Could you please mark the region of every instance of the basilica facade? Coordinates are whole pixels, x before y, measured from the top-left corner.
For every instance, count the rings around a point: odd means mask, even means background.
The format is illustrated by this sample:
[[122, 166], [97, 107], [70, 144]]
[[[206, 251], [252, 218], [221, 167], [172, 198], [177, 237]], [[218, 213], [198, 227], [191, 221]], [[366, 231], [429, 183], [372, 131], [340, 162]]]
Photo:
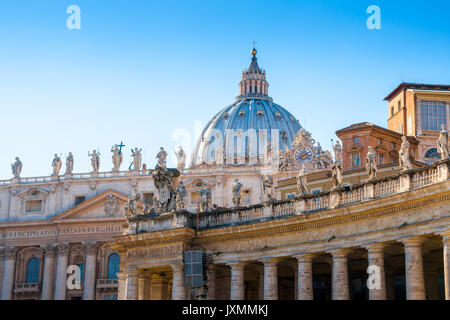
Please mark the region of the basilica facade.
[[[169, 299], [297, 299], [301, 300], [324, 299], [450, 299], [450, 161], [448, 157], [448, 137], [450, 90], [444, 86], [429, 88], [404, 85], [386, 99], [397, 108], [388, 121], [406, 121], [394, 131], [361, 123], [338, 131], [342, 144], [336, 143], [332, 152], [325, 150], [291, 113], [273, 101], [269, 94], [265, 71], [259, 67], [254, 48], [250, 65], [242, 74], [238, 95], [232, 104], [220, 110], [207, 124], [199, 137], [187, 166], [182, 148], [177, 152], [178, 164], [176, 169], [166, 167], [167, 152], [161, 147], [154, 166], [147, 168], [137, 148], [133, 150], [133, 166], [122, 172], [122, 146], [112, 147], [113, 168], [107, 172], [100, 171], [100, 157], [95, 150], [90, 154], [92, 173], [73, 173], [73, 154], [66, 159], [65, 172], [61, 174], [62, 160], [55, 154], [52, 175], [43, 177], [20, 177], [22, 163], [18, 157], [12, 166], [13, 178], [0, 181], [0, 290], [2, 300], [39, 299], [53, 300], [78, 299], [164, 300]], [[420, 96], [428, 111], [428, 97], [432, 97], [430, 114], [420, 111], [421, 104], [411, 104], [407, 98], [413, 93]], [[430, 129], [417, 129], [412, 125], [420, 122]], [[405, 96], [404, 110], [397, 103]], [[432, 148], [434, 157], [425, 156]], [[430, 117], [431, 124], [419, 117]], [[433, 115], [435, 105], [442, 108]]]

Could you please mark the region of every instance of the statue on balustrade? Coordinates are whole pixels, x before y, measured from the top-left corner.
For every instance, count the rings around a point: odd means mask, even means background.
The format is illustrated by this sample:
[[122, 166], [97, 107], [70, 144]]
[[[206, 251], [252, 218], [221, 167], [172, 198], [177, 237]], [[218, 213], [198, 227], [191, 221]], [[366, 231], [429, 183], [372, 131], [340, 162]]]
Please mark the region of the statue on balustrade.
[[134, 150], [131, 150], [132, 154], [131, 157], [133, 157], [133, 161], [132, 163], [133, 169], [134, 171], [138, 171], [141, 170], [142, 162], [142, 152], [141, 154], [142, 149], [137, 149], [139, 148], [135, 147]]
[[342, 187], [342, 168], [341, 161], [337, 161], [333, 164], [332, 169], [332, 177], [333, 189], [339, 188]]
[[400, 167], [404, 170], [408, 170], [412, 169], [412, 166], [410, 160], [410, 150], [409, 152], [410, 145], [409, 141], [408, 141], [406, 136], [402, 136], [402, 143], [399, 152], [399, 163]]
[[186, 189], [182, 181], [181, 182], [180, 180], [179, 185], [176, 190], [176, 210], [181, 210], [185, 208], [185, 199], [186, 193], [187, 195]]
[[335, 158], [335, 162], [342, 162], [342, 147], [339, 141], [340, 140], [337, 140], [333, 148], [334, 150]]
[[160, 146], [160, 151], [157, 153], [156, 158], [158, 159], [157, 162], [157, 166], [164, 169], [165, 167], [166, 169], [166, 161], [167, 153], [162, 146], [161, 148]]
[[262, 184], [263, 194], [267, 197], [268, 201], [272, 201], [273, 200], [272, 195], [273, 177], [271, 176], [267, 176], [263, 178]]
[[57, 154], [55, 154], [52, 163], [53, 171], [52, 176], [58, 176], [61, 168], [62, 166], [62, 161], [60, 156], [59, 158]]
[[65, 175], [69, 175], [72, 174], [74, 164], [74, 160], [72, 152], [69, 152], [69, 154], [66, 159], [66, 168]]
[[16, 161], [12, 164], [11, 165], [12, 173], [15, 178], [19, 178], [21, 173], [22, 167], [23, 166], [21, 161], [20, 161], [19, 157], [16, 157], [15, 160]]
[[123, 154], [121, 150], [117, 144], [111, 148], [111, 152], [113, 153], [112, 158], [113, 167], [112, 171], [115, 172], [120, 171], [120, 167], [123, 161]]
[[307, 193], [306, 183], [307, 184], [305, 173], [305, 165], [302, 165], [300, 170], [297, 176], [297, 186], [298, 194], [301, 195], [306, 195]]
[[438, 151], [441, 155], [441, 159], [447, 159], [450, 157], [449, 155], [450, 153], [448, 139], [448, 132], [444, 124], [441, 125], [441, 129], [437, 143], [437, 147]]
[[174, 152], [177, 158], [177, 168], [178, 170], [182, 170], [185, 168], [186, 158], [186, 154], [183, 149], [181, 145], [179, 146], [179, 150], [177, 151], [174, 150]]
[[91, 165], [93, 169], [93, 172], [97, 172], [99, 171], [100, 163], [100, 157], [96, 150], [93, 150], [93, 153], [88, 152], [88, 156], [91, 157]]
[[242, 182], [241, 184], [237, 178], [236, 177], [235, 182], [232, 186], [232, 200], [235, 207], [236, 207], [240, 206], [242, 198], [242, 186], [243, 188]]
[[372, 148], [372, 146], [368, 146], [368, 151], [366, 159], [366, 170], [369, 176], [369, 179], [375, 179], [376, 177], [377, 168], [376, 159], [376, 153]]
[[206, 186], [204, 187], [197, 192], [200, 193], [201, 198], [200, 202], [201, 210], [202, 212], [209, 211], [211, 207], [212, 198], [211, 191], [210, 187]]

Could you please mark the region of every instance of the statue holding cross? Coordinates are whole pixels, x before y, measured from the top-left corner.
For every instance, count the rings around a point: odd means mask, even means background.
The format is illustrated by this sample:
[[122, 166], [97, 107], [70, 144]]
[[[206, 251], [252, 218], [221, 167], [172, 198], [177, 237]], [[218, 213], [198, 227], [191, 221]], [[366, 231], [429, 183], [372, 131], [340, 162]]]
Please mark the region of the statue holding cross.
[[112, 154], [113, 152], [112, 159], [113, 167], [112, 171], [115, 172], [120, 171], [120, 167], [123, 161], [123, 158], [122, 147], [124, 147], [123, 142], [121, 142], [120, 145], [114, 145], [111, 149]]

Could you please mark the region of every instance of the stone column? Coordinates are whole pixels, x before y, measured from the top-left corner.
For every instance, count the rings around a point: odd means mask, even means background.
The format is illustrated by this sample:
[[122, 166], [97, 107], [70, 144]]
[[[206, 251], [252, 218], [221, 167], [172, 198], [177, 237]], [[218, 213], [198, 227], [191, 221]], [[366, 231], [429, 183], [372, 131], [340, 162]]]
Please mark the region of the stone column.
[[244, 272], [245, 264], [247, 263], [241, 262], [232, 262], [228, 264], [231, 268], [231, 277], [230, 296], [230, 300], [245, 300], [245, 295], [244, 276]]
[[138, 296], [138, 272], [136, 271], [128, 271], [127, 273], [126, 288], [126, 292], [125, 299], [128, 300], [137, 300]]
[[296, 289], [297, 293], [297, 300], [313, 300], [314, 297], [313, 292], [313, 281], [312, 262], [314, 255], [310, 253], [307, 253], [295, 256], [298, 262], [297, 269], [297, 285]]
[[340, 249], [330, 252], [333, 258], [332, 265], [332, 300], [349, 300], [349, 292], [348, 269], [348, 258], [347, 258], [349, 251], [348, 249]]
[[[150, 300], [164, 300], [167, 298], [168, 292], [168, 280], [163, 273], [158, 274], [154, 273], [151, 278], [151, 287]], [[172, 296], [173, 298], [174, 289], [174, 285], [175, 287], [174, 281], [172, 281]]]
[[403, 241], [405, 248], [405, 264], [406, 286], [406, 292], [407, 300], [426, 300], [425, 291], [424, 276], [423, 269], [422, 250], [421, 245], [424, 240], [418, 237], [407, 239]]
[[96, 275], [97, 259], [97, 254], [98, 244], [94, 242], [90, 242], [85, 245], [86, 249], [86, 257], [85, 262], [86, 260], [84, 275], [83, 296], [83, 300], [95, 300]]
[[150, 275], [146, 273], [142, 272], [138, 275], [138, 300], [149, 300], [150, 296]]
[[54, 297], [53, 293], [54, 285], [54, 276], [55, 271], [54, 265], [56, 249], [53, 245], [47, 245], [44, 249], [44, 267], [43, 274], [42, 287], [41, 300], [50, 300]]
[[66, 300], [67, 278], [68, 257], [69, 251], [69, 246], [66, 244], [58, 244], [57, 247], [57, 265], [56, 276], [55, 291], [54, 300]]
[[430, 265], [424, 265], [424, 277], [426, 285], [426, 294], [427, 300], [439, 300], [440, 296], [439, 295], [438, 274], [438, 272]]
[[[379, 281], [379, 283], [374, 282], [370, 281], [369, 286], [369, 300], [387, 300], [386, 283], [384, 265], [384, 251], [385, 245], [382, 243], [374, 243], [366, 246], [368, 253], [368, 269], [369, 277], [373, 277], [374, 281]], [[379, 274], [376, 274], [378, 270], [379, 270]], [[374, 270], [371, 269], [374, 268]]]
[[264, 266], [264, 300], [278, 300], [278, 259], [273, 259], [263, 260]]
[[444, 271], [444, 280], [445, 294], [445, 298], [446, 300], [450, 300], [450, 234], [447, 234], [443, 236], [443, 251]]
[[14, 284], [15, 265], [16, 259], [16, 251], [14, 247], [9, 247], [4, 250], [3, 257], [4, 260], [3, 267], [2, 288], [0, 300], [11, 300], [13, 292]]
[[207, 277], [207, 300], [215, 300], [216, 282], [216, 269], [215, 265], [210, 265], [208, 266]]
[[172, 300], [184, 300], [186, 299], [186, 295], [184, 283], [184, 265], [181, 263], [177, 264], [171, 264], [171, 266], [173, 273], [172, 295]]
[[118, 300], [126, 300], [126, 273], [122, 272], [118, 272], [120, 273], [117, 273], [118, 281]]
[[4, 260], [4, 251], [3, 247], [1, 248], [0, 249], [0, 297], [1, 295], [2, 286], [3, 276]]

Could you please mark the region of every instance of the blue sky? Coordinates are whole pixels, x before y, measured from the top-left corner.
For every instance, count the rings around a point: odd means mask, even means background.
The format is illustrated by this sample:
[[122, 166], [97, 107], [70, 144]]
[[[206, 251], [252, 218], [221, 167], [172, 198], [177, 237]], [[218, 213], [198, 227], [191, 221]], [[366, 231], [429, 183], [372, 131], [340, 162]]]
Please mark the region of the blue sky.
[[[1, 0], [0, 5], [0, 132], [1, 141], [0, 179], [9, 179], [11, 175], [10, 165], [18, 155], [24, 164], [22, 176], [50, 175], [53, 155], [73, 152], [75, 157], [75, 172], [90, 172], [88, 150], [100, 148], [102, 155], [101, 171], [107, 171], [112, 167], [110, 147], [122, 140], [126, 146], [123, 170], [132, 162], [129, 149], [136, 146], [143, 148], [144, 161], [150, 168], [155, 165], [154, 157], [160, 146], [170, 150], [181, 141], [171, 137], [176, 129], [190, 130], [193, 145], [199, 134], [194, 131], [194, 123], [199, 120], [205, 124], [219, 110], [231, 103], [237, 94], [242, 69], [250, 64], [251, 40], [256, 40], [260, 66], [266, 69], [270, 96], [296, 116], [300, 123], [327, 149], [336, 130], [357, 122], [367, 121], [386, 127], [387, 105], [382, 99], [402, 81], [450, 84], [450, 1], [267, 1], [227, 0], [191, 1], [47, 0]], [[72, 3], [81, 8], [81, 30], [66, 29], [67, 8]], [[367, 7], [374, 4], [381, 8], [381, 30], [370, 30], [366, 27]]]

